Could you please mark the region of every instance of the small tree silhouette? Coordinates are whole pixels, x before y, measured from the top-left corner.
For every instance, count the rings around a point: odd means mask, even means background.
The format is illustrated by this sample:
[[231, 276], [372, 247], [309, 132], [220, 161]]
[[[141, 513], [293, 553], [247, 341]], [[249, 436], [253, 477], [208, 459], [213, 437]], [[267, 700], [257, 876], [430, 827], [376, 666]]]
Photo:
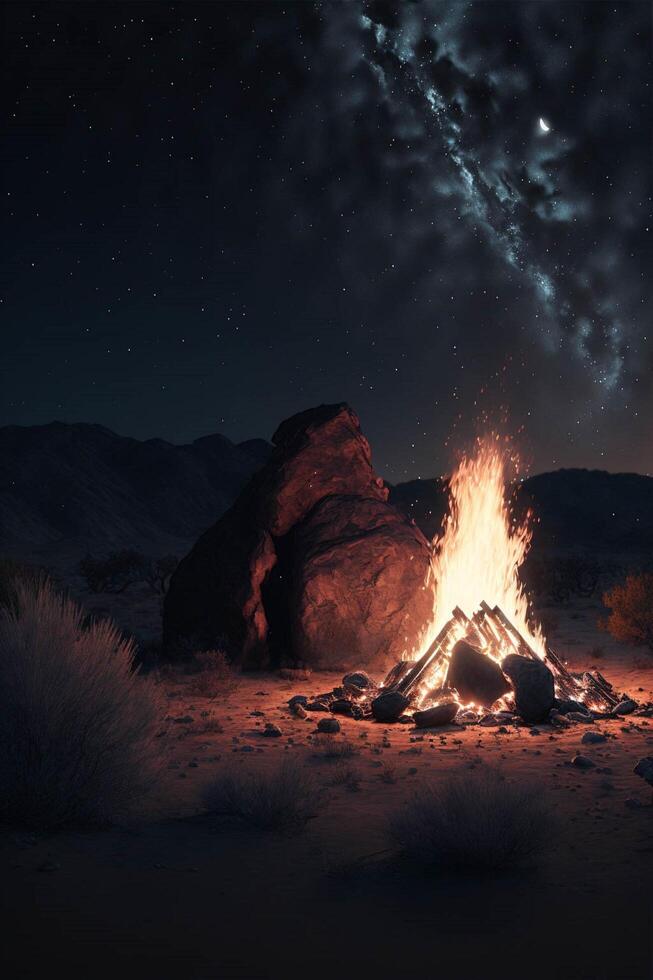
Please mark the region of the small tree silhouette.
[[653, 574], [646, 572], [627, 576], [625, 583], [617, 585], [603, 595], [603, 603], [610, 611], [608, 618], [600, 623], [601, 627], [606, 630], [617, 640], [637, 645], [645, 645], [653, 652]]

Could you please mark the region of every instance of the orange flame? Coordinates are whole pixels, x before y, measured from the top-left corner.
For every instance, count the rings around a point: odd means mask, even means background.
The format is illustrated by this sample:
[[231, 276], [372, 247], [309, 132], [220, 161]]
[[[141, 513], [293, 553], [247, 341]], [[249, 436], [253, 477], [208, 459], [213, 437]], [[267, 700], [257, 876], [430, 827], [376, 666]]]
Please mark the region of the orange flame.
[[512, 523], [506, 496], [505, 468], [509, 456], [496, 435], [478, 441], [475, 454], [463, 457], [450, 481], [448, 514], [443, 523], [443, 532], [435, 541], [434, 569], [436, 585], [434, 619], [434, 635], [441, 629], [457, 605], [470, 618], [483, 600], [491, 606], [498, 605], [538, 655], [545, 657], [545, 640], [539, 625], [534, 624], [529, 614], [528, 601], [519, 577], [519, 570], [529, 549], [532, 534], [529, 524], [530, 513], [522, 524]]

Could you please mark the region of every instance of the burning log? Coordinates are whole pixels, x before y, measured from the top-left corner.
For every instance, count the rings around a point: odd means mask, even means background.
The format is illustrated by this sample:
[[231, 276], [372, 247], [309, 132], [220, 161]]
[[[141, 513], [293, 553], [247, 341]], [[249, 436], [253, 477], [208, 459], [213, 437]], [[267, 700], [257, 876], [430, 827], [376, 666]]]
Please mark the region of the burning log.
[[453, 616], [445, 625], [433, 641], [424, 654], [412, 667], [399, 682], [394, 684], [393, 689], [407, 697], [428, 670], [436, 665], [445, 653], [447, 640], [458, 624]]

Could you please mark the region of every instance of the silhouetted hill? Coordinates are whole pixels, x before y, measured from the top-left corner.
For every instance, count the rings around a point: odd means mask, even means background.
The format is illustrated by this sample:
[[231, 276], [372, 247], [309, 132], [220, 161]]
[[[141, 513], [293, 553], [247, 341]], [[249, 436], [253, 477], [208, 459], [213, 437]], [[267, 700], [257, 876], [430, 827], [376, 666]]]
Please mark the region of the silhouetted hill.
[[144, 441], [118, 435], [101, 425], [54, 423], [41, 426], [0, 428], [0, 551], [54, 553], [58, 547], [73, 553], [83, 551], [101, 552], [120, 547], [136, 547], [154, 555], [178, 540], [191, 542], [231, 504], [243, 484], [268, 457], [271, 447], [264, 440], [250, 440], [237, 445], [219, 434], [203, 437], [188, 445], [174, 445], [158, 438]]
[[[583, 549], [599, 552], [653, 552], [653, 478], [632, 473], [614, 474], [598, 470], [564, 469], [528, 478], [517, 488], [515, 499], [517, 508], [532, 507], [537, 520], [534, 530], [534, 548]], [[391, 501], [414, 519], [420, 528], [431, 537], [439, 530], [446, 507], [446, 479], [412, 481], [391, 487]]]
[[[181, 554], [229, 507], [246, 481], [267, 459], [272, 447], [262, 439], [236, 444], [219, 434], [205, 436], [188, 445], [174, 445], [158, 438], [144, 441], [118, 435], [100, 425], [54, 422], [44, 426], [0, 428], [0, 552], [53, 559], [62, 554], [74, 559], [87, 551], [98, 554], [120, 547], [133, 547], [155, 555], [171, 550]], [[606, 553], [653, 553], [653, 478], [634, 474], [612, 474], [599, 470], [567, 469], [530, 477], [516, 490], [517, 507], [531, 506], [540, 522], [535, 526], [534, 548], [583, 549]], [[446, 507], [446, 479], [415, 480], [391, 487], [391, 501], [411, 517], [430, 538], [439, 530]]]

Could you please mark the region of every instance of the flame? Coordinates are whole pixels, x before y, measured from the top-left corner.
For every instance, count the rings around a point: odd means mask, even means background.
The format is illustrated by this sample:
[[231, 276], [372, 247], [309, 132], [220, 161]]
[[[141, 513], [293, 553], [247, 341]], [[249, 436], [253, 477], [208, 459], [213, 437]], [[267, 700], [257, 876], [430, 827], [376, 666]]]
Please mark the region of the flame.
[[463, 456], [450, 481], [448, 513], [444, 521], [442, 535], [434, 540], [434, 571], [436, 584], [433, 635], [437, 633], [451, 616], [455, 607], [459, 607], [470, 618], [484, 599], [491, 607], [498, 605], [537, 654], [544, 658], [546, 651], [545, 640], [540, 626], [534, 623], [529, 613], [529, 603], [518, 575], [531, 543], [530, 512], [522, 524], [512, 522], [506, 495], [506, 466], [509, 456], [496, 434], [477, 441], [474, 455]]

